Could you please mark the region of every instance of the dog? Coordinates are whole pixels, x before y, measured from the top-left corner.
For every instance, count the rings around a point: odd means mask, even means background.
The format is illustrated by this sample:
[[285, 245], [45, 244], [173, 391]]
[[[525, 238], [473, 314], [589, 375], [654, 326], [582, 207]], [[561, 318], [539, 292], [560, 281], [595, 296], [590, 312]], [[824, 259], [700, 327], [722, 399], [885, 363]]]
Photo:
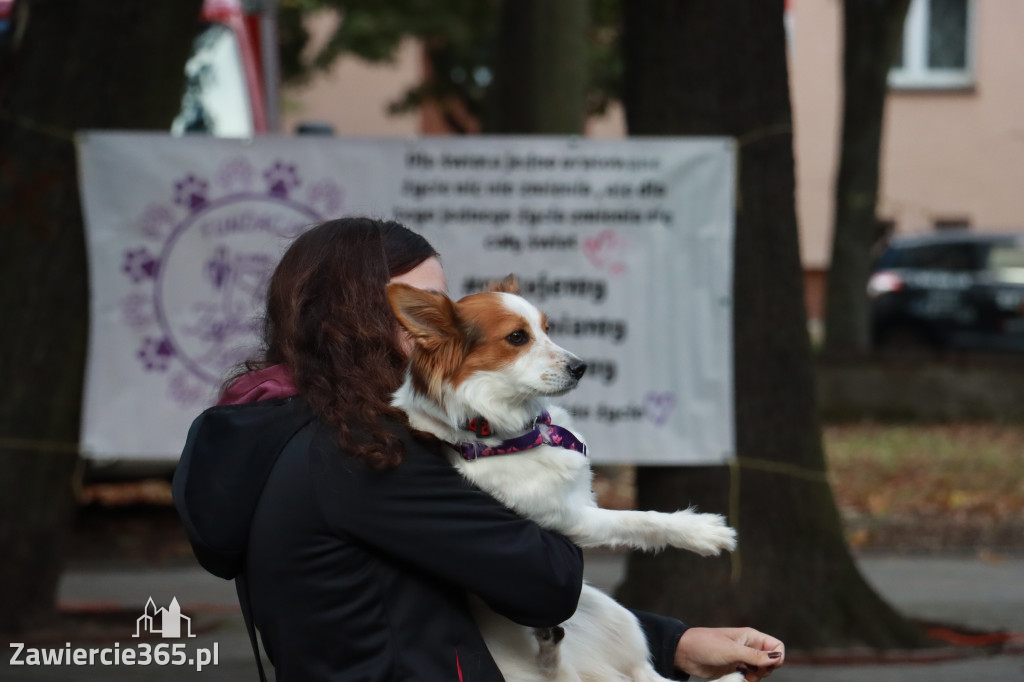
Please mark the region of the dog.
[[[447, 443], [449, 460], [463, 476], [516, 512], [566, 536], [582, 547], [626, 547], [650, 551], [672, 546], [711, 556], [735, 548], [735, 533], [721, 516], [685, 510], [672, 513], [599, 509], [591, 487], [592, 475], [582, 437], [571, 429], [570, 414], [549, 402], [576, 387], [587, 364], [548, 338], [546, 317], [518, 294], [517, 280], [511, 275], [484, 292], [469, 295], [456, 302], [446, 295], [392, 282], [386, 292], [398, 321], [414, 343], [405, 383], [393, 395], [392, 404], [407, 413], [411, 427]], [[584, 584], [576, 614], [560, 627], [536, 630], [513, 623], [471, 597], [473, 615], [502, 674], [510, 682], [664, 682], [650, 664], [646, 640], [635, 616], [601, 591]], [[742, 681], [740, 674], [729, 674], [722, 682]]]

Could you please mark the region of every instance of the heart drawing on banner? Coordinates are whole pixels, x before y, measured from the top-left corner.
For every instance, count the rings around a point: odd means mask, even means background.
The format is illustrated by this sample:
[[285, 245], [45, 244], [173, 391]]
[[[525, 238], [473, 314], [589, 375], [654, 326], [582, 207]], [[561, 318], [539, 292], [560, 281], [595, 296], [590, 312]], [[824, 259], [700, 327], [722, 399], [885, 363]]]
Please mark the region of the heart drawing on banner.
[[656, 426], [661, 426], [665, 424], [675, 406], [677, 401], [675, 393], [670, 391], [663, 392], [649, 391], [644, 398], [644, 412], [646, 417]]
[[623, 253], [628, 246], [627, 241], [621, 237], [613, 230], [607, 229], [593, 237], [583, 239], [583, 253], [594, 267], [607, 271], [614, 276], [624, 273], [626, 268], [623, 258]]

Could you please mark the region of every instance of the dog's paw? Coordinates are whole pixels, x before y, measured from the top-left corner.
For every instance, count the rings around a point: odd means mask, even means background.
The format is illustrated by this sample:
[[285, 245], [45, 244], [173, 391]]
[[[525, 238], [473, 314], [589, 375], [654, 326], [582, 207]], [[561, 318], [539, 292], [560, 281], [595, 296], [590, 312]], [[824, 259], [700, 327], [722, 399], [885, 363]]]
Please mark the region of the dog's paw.
[[534, 628], [534, 634], [540, 643], [549, 643], [556, 646], [565, 636], [565, 630], [560, 626], [553, 626], [555, 627], [541, 628]]
[[720, 554], [724, 550], [732, 551], [736, 546], [736, 531], [727, 525], [726, 520], [723, 516], [716, 514], [698, 514], [688, 511], [675, 513], [685, 525], [684, 536], [680, 545], [673, 542], [675, 546], [691, 550], [703, 556], [712, 556]]

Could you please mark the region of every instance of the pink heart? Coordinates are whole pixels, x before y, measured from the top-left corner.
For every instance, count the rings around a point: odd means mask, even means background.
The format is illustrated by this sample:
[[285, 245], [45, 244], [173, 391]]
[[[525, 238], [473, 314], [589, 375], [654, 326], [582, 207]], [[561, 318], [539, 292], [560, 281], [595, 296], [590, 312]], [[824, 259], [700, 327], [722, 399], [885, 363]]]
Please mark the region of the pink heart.
[[593, 237], [583, 239], [583, 250], [584, 254], [593, 266], [599, 269], [605, 269], [615, 275], [622, 274], [626, 269], [625, 265], [620, 256], [627, 246], [626, 241], [619, 236], [614, 230], [608, 229]]
[[670, 391], [662, 392], [649, 391], [644, 398], [644, 411], [646, 416], [650, 420], [657, 426], [661, 426], [665, 424], [676, 404], [676, 394]]

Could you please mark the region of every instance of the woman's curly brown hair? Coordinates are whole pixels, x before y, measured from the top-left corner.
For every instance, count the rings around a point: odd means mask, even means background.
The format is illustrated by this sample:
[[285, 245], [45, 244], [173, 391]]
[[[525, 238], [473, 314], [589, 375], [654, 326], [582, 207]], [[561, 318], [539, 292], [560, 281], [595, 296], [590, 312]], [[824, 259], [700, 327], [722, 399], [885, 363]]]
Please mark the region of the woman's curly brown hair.
[[291, 370], [296, 386], [314, 414], [336, 430], [339, 446], [376, 469], [392, 468], [401, 462], [405, 451], [399, 436], [387, 424], [409, 426], [405, 414], [389, 404], [390, 395], [401, 385], [408, 359], [399, 344], [399, 329], [386, 298], [386, 283], [438, 254], [425, 238], [397, 223], [365, 218], [346, 218], [324, 222], [300, 235], [284, 254], [269, 283], [264, 331], [264, 358], [246, 364], [249, 370], [283, 363]]

